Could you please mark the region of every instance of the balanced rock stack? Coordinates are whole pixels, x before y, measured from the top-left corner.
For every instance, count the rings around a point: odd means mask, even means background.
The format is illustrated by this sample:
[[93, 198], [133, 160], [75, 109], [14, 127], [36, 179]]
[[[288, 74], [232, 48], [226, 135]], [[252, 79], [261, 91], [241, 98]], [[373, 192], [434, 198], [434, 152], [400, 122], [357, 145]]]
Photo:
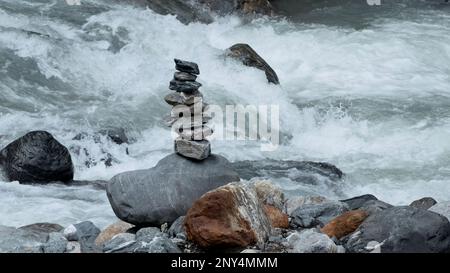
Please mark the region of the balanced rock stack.
[[203, 85], [195, 81], [200, 73], [198, 66], [196, 63], [175, 59], [176, 68], [177, 72], [174, 73], [174, 78], [170, 83], [169, 89], [176, 91], [165, 96], [165, 101], [173, 107], [168, 125], [172, 126], [173, 131], [179, 136], [175, 140], [175, 152], [185, 157], [198, 160], [205, 160], [211, 153], [210, 142], [205, 138], [212, 134], [213, 130], [209, 127], [206, 124], [210, 118], [205, 112], [208, 106], [203, 101], [203, 96], [198, 89]]

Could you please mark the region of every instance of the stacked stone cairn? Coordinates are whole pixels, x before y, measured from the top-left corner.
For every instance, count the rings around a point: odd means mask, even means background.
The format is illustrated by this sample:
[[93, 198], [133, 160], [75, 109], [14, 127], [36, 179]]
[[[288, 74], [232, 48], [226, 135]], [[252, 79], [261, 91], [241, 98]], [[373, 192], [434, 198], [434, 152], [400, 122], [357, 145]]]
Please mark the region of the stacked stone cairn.
[[175, 59], [176, 68], [177, 72], [174, 73], [174, 78], [170, 83], [169, 89], [175, 91], [166, 96], [165, 100], [169, 105], [173, 106], [167, 125], [172, 127], [172, 131], [177, 134], [174, 147], [176, 153], [190, 159], [203, 160], [207, 158], [211, 153], [211, 147], [210, 142], [206, 138], [212, 134], [213, 130], [205, 124], [212, 118], [207, 113], [207, 104], [203, 102], [203, 96], [198, 89], [203, 85], [195, 81], [200, 73], [198, 66], [196, 63]]

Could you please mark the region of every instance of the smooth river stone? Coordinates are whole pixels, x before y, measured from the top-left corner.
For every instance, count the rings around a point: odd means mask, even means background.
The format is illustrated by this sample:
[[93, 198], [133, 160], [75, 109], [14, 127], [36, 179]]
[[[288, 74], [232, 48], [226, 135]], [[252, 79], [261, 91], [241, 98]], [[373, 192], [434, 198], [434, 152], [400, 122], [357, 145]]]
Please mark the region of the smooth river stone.
[[173, 92], [165, 96], [164, 100], [170, 105], [174, 106], [179, 105], [185, 105], [189, 106], [193, 104], [198, 100], [202, 100], [203, 96], [201, 92], [197, 90], [197, 91], [188, 94], [181, 92]]
[[197, 82], [182, 81], [172, 80], [170, 83], [169, 88], [170, 90], [174, 90], [178, 92], [191, 93], [198, 90], [198, 89], [203, 85]]
[[181, 138], [177, 138], [175, 141], [175, 150], [178, 154], [188, 158], [199, 160], [203, 160], [207, 158], [211, 153], [211, 149], [210, 142], [206, 140], [198, 141], [186, 140]]
[[184, 72], [175, 72], [174, 77], [175, 80], [182, 81], [195, 81], [197, 77], [196, 75]]
[[193, 74], [198, 75], [200, 74], [200, 71], [198, 66], [196, 63], [185, 61], [178, 59], [174, 59], [176, 65], [176, 69], [179, 71]]

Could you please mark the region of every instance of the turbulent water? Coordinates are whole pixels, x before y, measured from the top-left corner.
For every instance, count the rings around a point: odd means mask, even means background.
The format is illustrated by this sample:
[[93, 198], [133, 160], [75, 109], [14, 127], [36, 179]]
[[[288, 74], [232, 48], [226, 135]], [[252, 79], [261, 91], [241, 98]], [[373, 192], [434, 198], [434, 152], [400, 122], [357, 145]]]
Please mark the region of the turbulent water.
[[[286, 14], [287, 18], [261, 19], [246, 23], [233, 16], [223, 17], [208, 25], [199, 23], [182, 24], [173, 16], [161, 16], [150, 10], [106, 1], [82, 0], [80, 6], [71, 6], [60, 0], [0, 0], [0, 147], [31, 130], [47, 130], [71, 150], [76, 169], [75, 175], [78, 180], [108, 179], [122, 171], [152, 167], [159, 159], [173, 151], [170, 130], [160, 122], [170, 109], [163, 101], [174, 69], [173, 57], [196, 61], [201, 69], [200, 81], [207, 102], [218, 104], [279, 104], [282, 133], [293, 135], [274, 152], [261, 152], [259, 143], [213, 141], [213, 151], [232, 160], [280, 159], [325, 161], [336, 165], [346, 173], [339, 192], [321, 187], [308, 190], [330, 197], [342, 197], [371, 193], [383, 200], [395, 204], [406, 204], [420, 197], [431, 196], [439, 200], [450, 200], [450, 6], [442, 1], [382, 1], [382, 6], [370, 7], [363, 1], [306, 1], [301, 5], [286, 0], [278, 2], [280, 6], [293, 5]], [[0, 183], [0, 224], [14, 226], [46, 221], [67, 224], [82, 220], [93, 220], [100, 227], [113, 221], [114, 215], [103, 192], [86, 187], [70, 188], [59, 186], [29, 186], [16, 183]], [[268, 84], [263, 73], [222, 57], [223, 50], [237, 42], [249, 43], [278, 73], [282, 86]], [[81, 132], [90, 134], [110, 126], [125, 128], [135, 142], [129, 145], [117, 145], [104, 138], [72, 139]], [[287, 189], [301, 187], [287, 177], [275, 181]], [[101, 161], [108, 153], [114, 160], [113, 167], [107, 167]]]

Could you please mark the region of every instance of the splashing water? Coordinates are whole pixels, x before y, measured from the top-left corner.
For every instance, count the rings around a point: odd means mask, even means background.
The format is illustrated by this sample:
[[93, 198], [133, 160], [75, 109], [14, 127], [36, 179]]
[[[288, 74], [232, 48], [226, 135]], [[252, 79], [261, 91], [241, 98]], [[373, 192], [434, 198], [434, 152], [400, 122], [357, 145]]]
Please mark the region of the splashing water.
[[[293, 136], [274, 152], [261, 152], [257, 143], [213, 142], [213, 151], [232, 160], [255, 160], [263, 158], [325, 161], [336, 165], [346, 173], [342, 186], [343, 196], [323, 187], [312, 191], [335, 198], [370, 193], [392, 204], [406, 204], [418, 198], [431, 196], [439, 200], [450, 200], [450, 30], [449, 9], [442, 5], [421, 6], [391, 7], [388, 11], [372, 12], [363, 23], [356, 17], [344, 24], [339, 16], [327, 22], [319, 23], [334, 10], [317, 8], [307, 11], [303, 22], [300, 15], [294, 22], [282, 18], [270, 19], [264, 18], [245, 23], [233, 16], [219, 18], [211, 24], [192, 23], [184, 26], [173, 15], [161, 16], [150, 10], [100, 1], [82, 1], [82, 5], [69, 6], [62, 1], [0, 0], [0, 148], [30, 130], [47, 130], [67, 147], [84, 149], [92, 160], [99, 162], [108, 152], [117, 162], [111, 168], [102, 164], [86, 167], [86, 153], [72, 153], [76, 169], [76, 180], [108, 179], [123, 171], [152, 167], [158, 160], [173, 151], [170, 131], [159, 122], [170, 110], [163, 100], [173, 71], [173, 58], [177, 57], [198, 62], [202, 73], [199, 78], [206, 100], [215, 104], [279, 104], [280, 110], [281, 130]], [[114, 217], [104, 193], [90, 189], [71, 189], [55, 186], [36, 187], [19, 185], [15, 183], [0, 183], [0, 224], [16, 226], [45, 221], [67, 224], [82, 220], [92, 220], [101, 227], [113, 221]], [[264, 73], [223, 58], [223, 50], [239, 42], [249, 43], [274, 69], [280, 78], [281, 86], [267, 84]], [[91, 134], [112, 124], [124, 128], [136, 139], [127, 150], [104, 139], [99, 142], [91, 138], [73, 140], [74, 136], [81, 132]], [[293, 184], [286, 178], [276, 182], [290, 189]]]

